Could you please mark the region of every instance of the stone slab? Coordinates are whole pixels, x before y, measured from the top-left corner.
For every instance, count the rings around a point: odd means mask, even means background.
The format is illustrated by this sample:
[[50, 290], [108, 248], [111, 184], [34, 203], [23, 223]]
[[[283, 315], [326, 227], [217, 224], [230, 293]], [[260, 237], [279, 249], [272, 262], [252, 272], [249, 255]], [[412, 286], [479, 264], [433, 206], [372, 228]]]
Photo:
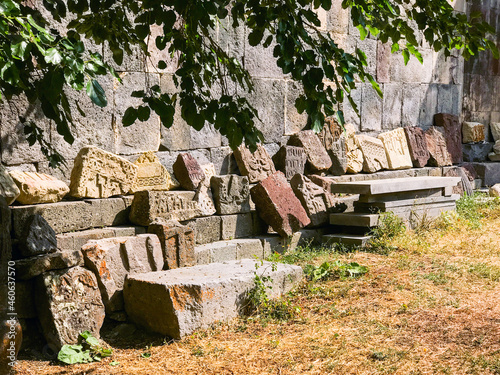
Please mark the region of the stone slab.
[[19, 242], [18, 247], [23, 257], [30, 257], [55, 252], [57, 249], [57, 243], [56, 234], [54, 231], [43, 217], [39, 215], [32, 215], [26, 223], [25, 230]]
[[218, 241], [221, 239], [221, 216], [210, 216], [208, 217], [201, 217], [186, 221], [183, 221], [182, 224], [187, 225], [195, 231], [195, 240], [196, 244], [203, 244]]
[[426, 131], [425, 134], [427, 146], [429, 153], [429, 159], [428, 164], [431, 166], [438, 167], [452, 165], [452, 160], [451, 155], [448, 150], [445, 139], [442, 133], [435, 128], [437, 127], [432, 127]]
[[194, 196], [193, 200], [197, 203], [200, 210], [200, 216], [210, 216], [215, 214], [216, 210], [211, 189], [210, 186], [205, 184], [203, 181], [199, 185]]
[[392, 193], [408, 191], [429, 189], [438, 188], [443, 188], [447, 186], [454, 186], [460, 182], [460, 178], [456, 177], [410, 177], [406, 178], [400, 178], [351, 182], [345, 182], [332, 185], [332, 192], [335, 193], [362, 194], [372, 194], [370, 195]]
[[302, 270], [299, 266], [286, 265], [278, 263], [274, 271], [270, 262], [265, 262], [256, 270], [260, 263], [253, 260], [241, 260], [179, 269], [166, 272], [149, 273], [129, 276], [124, 289], [125, 303], [127, 314], [132, 321], [156, 332], [178, 339], [190, 334], [196, 330], [206, 328], [217, 321], [228, 321], [236, 317], [243, 312], [248, 296], [248, 292], [255, 286], [254, 279], [256, 273], [262, 277], [270, 276], [272, 280], [270, 288], [266, 290], [270, 298], [275, 298], [287, 292], [302, 279]]
[[159, 271], [163, 269], [166, 261], [162, 253], [162, 248], [159, 240], [157, 236], [153, 234], [143, 234], [133, 237], [116, 237], [107, 239], [95, 240], [89, 241], [82, 249], [86, 267], [90, 269], [96, 276], [98, 285], [102, 296], [102, 300], [108, 312], [123, 310], [123, 284], [128, 274], [154, 271]]
[[420, 206], [444, 205], [454, 204], [461, 196], [457, 194], [453, 194], [450, 196], [432, 197], [411, 199], [394, 201], [365, 203], [363, 202], [355, 202], [354, 205], [356, 212], [382, 211], [392, 211], [398, 208], [412, 208]]
[[191, 219], [195, 217], [202, 216], [202, 213], [197, 202], [194, 200], [195, 192], [191, 191], [141, 191], [134, 194], [134, 199], [131, 208], [129, 217], [131, 222], [140, 225], [146, 226], [153, 222], [156, 218], [162, 218], [166, 220], [173, 220], [182, 221]]
[[158, 157], [154, 153], [153, 151], [148, 151], [139, 156], [139, 157], [134, 163], [137, 167], [137, 178], [132, 188], [132, 192], [135, 192], [143, 190], [171, 190], [180, 186], [179, 182], [171, 176], [167, 169], [162, 165]]
[[255, 152], [253, 154], [245, 145], [241, 145], [236, 149], [234, 151], [234, 156], [241, 174], [242, 176], [247, 176], [250, 183], [255, 183], [264, 179], [276, 171], [272, 159], [262, 144], [258, 144]]
[[491, 122], [490, 124], [490, 128], [492, 135], [493, 141], [495, 142], [499, 140], [500, 140], [500, 122]]
[[175, 176], [179, 182], [182, 188], [189, 190], [196, 190], [201, 182], [205, 179], [205, 175], [203, 170], [198, 162], [191, 154], [187, 153], [180, 153], [177, 157], [176, 161], [173, 165], [173, 169]]
[[341, 233], [339, 234], [332, 234], [324, 235], [322, 240], [325, 245], [330, 245], [337, 243], [348, 246], [360, 246], [362, 247], [367, 245], [370, 240], [371, 240], [372, 236], [366, 235], [361, 235], [345, 234]]
[[83, 265], [83, 257], [81, 251], [58, 251], [53, 253], [40, 255], [33, 257], [18, 260], [15, 262], [16, 278], [20, 280], [27, 280], [35, 277], [52, 270], [57, 270]]
[[465, 193], [470, 197], [473, 193], [473, 188], [469, 176], [467, 169], [456, 166], [451, 167], [443, 167], [443, 176], [461, 177], [461, 181], [457, 185], [452, 188], [452, 194], [458, 194], [462, 197]]
[[387, 158], [389, 169], [395, 170], [400, 169], [407, 169], [413, 166], [407, 141], [403, 128], [398, 128], [391, 131], [379, 134], [378, 137], [382, 142], [384, 146]]
[[363, 154], [356, 139], [355, 129], [353, 125], [347, 124], [345, 128], [346, 132], [346, 139], [345, 143], [346, 147], [346, 157], [347, 161], [346, 172], [348, 173], [355, 174], [361, 172], [363, 168], [363, 164], [364, 160]]
[[425, 189], [419, 190], [415, 190], [399, 192], [394, 192], [385, 194], [367, 195], [360, 195], [357, 201], [366, 203], [391, 201], [413, 199], [419, 198], [434, 197], [439, 197], [444, 195], [448, 192], [442, 187], [437, 188]]
[[447, 148], [450, 154], [452, 159], [453, 164], [460, 163], [463, 161], [462, 156], [463, 156], [462, 149], [462, 127], [460, 126], [459, 117], [455, 115], [444, 113], [439, 113], [434, 115], [434, 124], [444, 128], [444, 132]]
[[75, 267], [63, 270], [47, 272], [37, 278], [35, 286], [35, 299], [38, 315], [44, 335], [50, 347], [57, 352], [64, 344], [77, 344], [80, 333], [87, 330], [91, 332], [94, 337], [99, 338], [99, 332], [104, 320], [104, 308], [95, 275], [90, 271], [82, 267]]
[[331, 168], [332, 162], [325, 148], [316, 134], [311, 130], [304, 130], [292, 135], [291, 135], [288, 141], [288, 145], [302, 147], [307, 157], [306, 169], [311, 173], [323, 171], [326, 171]]
[[105, 198], [116, 195], [128, 194], [134, 185], [137, 176], [138, 170], [137, 166], [125, 159], [108, 152], [92, 146], [88, 146], [82, 148], [74, 160], [74, 165], [71, 174], [70, 195], [77, 198]]
[[6, 170], [2, 164], [0, 164], [0, 196], [4, 197], [8, 205], [12, 204], [16, 199], [20, 193], [19, 189], [7, 170]]
[[376, 138], [365, 135], [357, 135], [356, 139], [361, 150], [363, 154], [363, 171], [369, 173], [373, 173], [378, 171], [382, 169], [388, 169], [389, 166], [384, 146], [382, 141]]
[[473, 163], [473, 166], [478, 176], [483, 182], [483, 186], [488, 186], [486, 187], [492, 186], [500, 182], [500, 163], [496, 162], [487, 162], [483, 163]]
[[464, 122], [462, 126], [462, 134], [463, 140], [462, 138], [463, 143], [476, 142], [483, 142], [485, 139], [485, 127], [483, 124], [476, 122]]
[[342, 175], [346, 173], [347, 167], [346, 146], [346, 142], [343, 128], [338, 124], [334, 118], [329, 117], [325, 119], [325, 123], [322, 130], [318, 135], [321, 142], [325, 148], [332, 162], [332, 165], [329, 172], [334, 175]]
[[404, 129], [407, 140], [408, 146], [410, 152], [410, 156], [414, 167], [420, 168], [425, 167], [428, 161], [429, 157], [429, 153], [426, 140], [424, 131], [418, 127], [405, 127]]
[[60, 201], [69, 191], [69, 187], [62, 181], [54, 177], [47, 174], [34, 172], [26, 172], [15, 170], [9, 172], [19, 189], [20, 193], [16, 200], [22, 204], [54, 203]]
[[330, 224], [335, 225], [349, 226], [364, 227], [377, 227], [379, 219], [379, 214], [354, 213], [334, 213], [330, 215]]
[[211, 180], [211, 185], [217, 214], [222, 215], [226, 215], [249, 212], [250, 210], [250, 189], [248, 177], [244, 176], [230, 175], [225, 175], [223, 176], [214, 176]]
[[141, 226], [118, 226], [116, 227], [110, 227], [86, 230], [75, 232], [65, 233], [56, 235], [57, 243], [57, 248], [63, 250], [80, 250], [88, 241], [114, 237], [118, 237], [133, 236], [146, 233], [146, 228]]
[[304, 173], [307, 156], [304, 151], [303, 147], [289, 146], [286, 145], [281, 147], [275, 155], [273, 155], [272, 159], [277, 170], [279, 170], [284, 173], [286, 178], [289, 180], [296, 174], [302, 174]]
[[245, 214], [225, 215], [221, 216], [221, 240], [229, 240], [238, 238], [249, 237], [254, 234], [253, 221], [253, 215], [250, 213], [243, 213]]
[[462, 145], [463, 153], [463, 160], [467, 162], [484, 162], [488, 160], [488, 155], [492, 150], [494, 144], [489, 142], [482, 142], [478, 143], [470, 143]]

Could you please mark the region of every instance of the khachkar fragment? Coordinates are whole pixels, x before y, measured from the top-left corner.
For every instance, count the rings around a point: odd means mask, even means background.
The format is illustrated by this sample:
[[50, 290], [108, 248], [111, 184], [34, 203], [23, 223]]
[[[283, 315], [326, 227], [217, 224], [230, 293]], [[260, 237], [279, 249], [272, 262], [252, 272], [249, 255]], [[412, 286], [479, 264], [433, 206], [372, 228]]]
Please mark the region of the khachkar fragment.
[[216, 213], [216, 211], [210, 186], [205, 185], [205, 183], [200, 183], [196, 191], [195, 195], [193, 199], [197, 202], [199, 207], [201, 216], [210, 216]]
[[8, 206], [13, 203], [19, 195], [20, 193], [19, 189], [7, 170], [0, 163], [0, 196], [4, 197], [5, 200]]
[[484, 141], [485, 139], [484, 129], [484, 125], [480, 123], [476, 122], [464, 122], [462, 126], [462, 131], [463, 143], [480, 142]]
[[338, 201], [329, 193], [324, 189], [311, 181], [310, 179], [303, 175], [297, 174], [291, 179], [290, 184], [295, 194], [298, 198], [306, 211], [311, 222], [311, 226], [319, 226], [328, 222], [330, 213]]
[[188, 153], [182, 153], [178, 155], [175, 163], [173, 165], [173, 169], [174, 173], [182, 188], [189, 190], [196, 190], [201, 182], [205, 179], [205, 175], [202, 168], [198, 162], [193, 156]]
[[82, 249], [86, 267], [93, 271], [97, 279], [98, 285], [101, 292], [103, 302], [107, 312], [123, 310], [123, 284], [128, 273], [140, 273], [163, 270], [165, 261], [163, 257], [161, 244], [157, 236], [153, 234], [141, 234], [137, 236], [123, 237], [116, 237], [98, 240], [90, 240]]
[[344, 131], [340, 125], [331, 117], [325, 119], [325, 123], [323, 129], [318, 135], [321, 142], [329, 154], [332, 164], [330, 171], [333, 175], [342, 175], [346, 173], [347, 167], [346, 144]]
[[379, 134], [377, 138], [381, 139], [384, 146], [387, 157], [388, 165], [390, 170], [406, 169], [411, 168], [413, 165], [410, 154], [405, 134], [403, 128], [398, 128], [391, 131], [384, 133]]
[[376, 138], [365, 135], [357, 135], [356, 140], [363, 154], [363, 171], [369, 173], [373, 173], [378, 171], [382, 169], [388, 169], [388, 164], [386, 154], [382, 141]]
[[302, 174], [304, 173], [307, 157], [302, 147], [290, 146], [285, 145], [281, 147], [277, 153], [272, 157], [272, 159], [277, 170], [279, 170], [284, 173], [286, 178], [289, 180], [296, 174]]
[[15, 170], [8, 172], [18, 187], [20, 191], [17, 201], [23, 204], [56, 203], [60, 201], [69, 191], [69, 187], [62, 181], [54, 177], [47, 174], [34, 172], [26, 172]]
[[290, 236], [295, 232], [308, 225], [310, 220], [300, 201], [295, 195], [283, 172], [277, 171], [250, 189], [252, 199], [261, 218], [279, 234], [284, 237]]
[[289, 137], [288, 144], [293, 146], [302, 147], [307, 157], [306, 169], [311, 173], [316, 172], [327, 171], [332, 166], [332, 162], [325, 148], [318, 137], [313, 130], [303, 130]]
[[446, 140], [447, 147], [452, 159], [452, 163], [460, 163], [463, 161], [462, 140], [462, 128], [460, 124], [458, 116], [450, 114], [444, 113], [434, 114], [434, 125], [439, 126], [444, 128], [445, 142]]
[[258, 144], [256, 150], [252, 153], [246, 145], [241, 145], [236, 149], [234, 151], [234, 156], [241, 174], [248, 177], [250, 183], [255, 183], [264, 179], [275, 172], [275, 167], [271, 158], [262, 144]]
[[405, 127], [404, 129], [407, 140], [408, 146], [410, 152], [410, 156], [414, 167], [419, 168], [424, 167], [427, 163], [429, 159], [429, 153], [426, 140], [424, 131], [419, 127]]
[[452, 165], [451, 155], [448, 150], [443, 134], [434, 127], [432, 127], [426, 131], [425, 134], [427, 146], [430, 156], [428, 164], [435, 167]]
[[153, 151], [149, 151], [142, 154], [134, 163], [138, 169], [137, 178], [132, 190], [134, 192], [145, 190], [171, 190], [180, 186], [179, 182], [174, 179], [167, 170], [160, 162], [158, 158]]
[[137, 177], [138, 170], [137, 166], [125, 159], [92, 146], [88, 146], [81, 149], [74, 161], [74, 166], [71, 173], [70, 192], [71, 196], [79, 198], [105, 198], [116, 195], [128, 194], [131, 190]]
[[250, 190], [248, 177], [235, 175], [226, 175], [222, 176], [214, 176], [211, 183], [217, 214], [222, 215], [227, 215], [241, 213], [245, 213], [250, 211]]
[[182, 221], [191, 219], [195, 217], [202, 216], [198, 203], [194, 200], [195, 192], [191, 191], [141, 191], [134, 194], [134, 198], [131, 206], [130, 217], [130, 221], [138, 225], [147, 226], [153, 222], [157, 218], [162, 218], [168, 220], [173, 220]]
[[203, 185], [210, 187], [211, 183], [211, 178], [215, 176], [216, 174], [215, 167], [213, 163], [206, 163], [208, 164], [204, 164], [200, 165], [204, 173], [205, 177], [201, 184], [205, 184]]
[[82, 267], [74, 267], [69, 269], [45, 272], [36, 279], [35, 299], [38, 315], [45, 338], [53, 350], [57, 351], [65, 344], [76, 344], [80, 333], [84, 331], [90, 331], [94, 337], [99, 337], [99, 332], [105, 316], [105, 311], [98, 285], [95, 275], [90, 271]]
[[196, 258], [194, 250], [195, 244], [195, 233], [193, 229], [187, 226], [183, 225], [176, 221], [168, 221], [161, 219], [156, 219], [148, 228], [148, 233], [155, 234], [159, 239], [163, 254], [163, 258], [165, 262], [164, 267], [165, 270], [173, 269], [183, 267], [188, 267], [196, 265]]
[[353, 125], [347, 123], [346, 128], [346, 154], [347, 162], [346, 173], [358, 173], [362, 171], [364, 159], [363, 154], [356, 139], [355, 129]]

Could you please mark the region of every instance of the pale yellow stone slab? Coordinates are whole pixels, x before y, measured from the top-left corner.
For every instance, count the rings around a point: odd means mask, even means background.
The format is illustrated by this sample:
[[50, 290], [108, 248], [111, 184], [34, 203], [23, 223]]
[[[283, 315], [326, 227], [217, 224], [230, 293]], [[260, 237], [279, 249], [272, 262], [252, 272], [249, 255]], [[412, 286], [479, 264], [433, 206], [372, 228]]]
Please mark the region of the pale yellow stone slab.
[[373, 173], [378, 171], [382, 169], [388, 169], [388, 164], [385, 150], [383, 144], [381, 140], [370, 136], [364, 135], [357, 135], [356, 139], [361, 150], [363, 154], [364, 159], [363, 166], [363, 171], [369, 173]]
[[462, 126], [462, 131], [463, 143], [477, 142], [481, 142], [485, 140], [484, 125], [480, 123], [476, 122], [464, 122]]
[[62, 181], [48, 174], [33, 172], [26, 172], [13, 170], [9, 172], [20, 191], [17, 201], [23, 204], [53, 203], [61, 201], [65, 195], [69, 192], [69, 187]]
[[363, 154], [356, 139], [355, 129], [352, 124], [348, 124], [345, 126], [346, 134], [346, 150], [347, 166], [346, 173], [358, 173], [362, 171], [363, 167], [363, 160], [364, 162]]
[[0, 196], [4, 197], [8, 205], [12, 204], [16, 199], [20, 193], [19, 189], [7, 170], [0, 164]]
[[135, 192], [145, 190], [171, 190], [179, 187], [180, 186], [179, 182], [175, 179], [161, 163], [153, 151], [149, 151], [142, 154], [134, 163], [137, 167], [137, 178], [131, 192]]
[[394, 170], [405, 169], [412, 168], [413, 164], [411, 158], [406, 136], [404, 132], [403, 128], [398, 128], [391, 131], [379, 134], [378, 137], [382, 142], [384, 146], [387, 158], [389, 169]]

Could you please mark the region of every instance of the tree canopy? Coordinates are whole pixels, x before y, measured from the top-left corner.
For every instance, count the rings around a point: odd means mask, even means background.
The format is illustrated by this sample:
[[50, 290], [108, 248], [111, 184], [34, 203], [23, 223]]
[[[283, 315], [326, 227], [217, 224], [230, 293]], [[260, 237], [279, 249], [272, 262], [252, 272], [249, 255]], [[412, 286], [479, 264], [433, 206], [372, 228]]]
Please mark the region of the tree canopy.
[[[295, 103], [299, 113], [307, 112], [309, 126], [317, 132], [322, 128], [325, 116], [335, 116], [342, 125], [344, 117], [338, 105], [346, 99], [357, 110], [351, 95], [357, 81], [368, 82], [382, 95], [377, 82], [367, 71], [367, 56], [358, 48], [351, 54], [342, 49], [329, 33], [322, 31], [317, 9], [331, 10], [332, 0], [98, 0], [43, 0], [43, 4], [36, 5], [20, 0], [0, 0], [0, 88], [3, 100], [25, 93], [30, 102], [39, 102], [44, 115], [55, 122], [58, 131], [68, 143], [73, 143], [71, 106], [67, 94], [68, 87], [77, 90], [85, 90], [94, 104], [104, 108], [108, 103], [98, 78], [109, 74], [120, 80], [116, 72], [97, 52], [87, 49], [86, 45], [108, 45], [116, 65], [122, 64], [125, 55], [140, 51], [149, 55], [147, 39], [151, 37], [153, 28], [160, 28], [154, 39], [156, 47], [178, 57], [174, 78], [178, 93], [164, 93], [157, 84], [132, 93], [143, 100], [141, 106], [126, 109], [122, 122], [124, 126], [147, 120], [154, 111], [165, 127], [172, 127], [176, 105], [180, 106], [182, 118], [198, 131], [207, 123], [212, 124], [234, 147], [244, 141], [251, 147], [263, 139], [255, 124], [258, 113], [244, 94], [253, 90], [252, 78], [236, 56], [232, 56], [214, 39], [214, 30], [222, 21], [234, 28], [245, 26], [249, 45], [272, 48], [278, 67], [301, 85], [304, 90]], [[490, 35], [496, 31], [481, 19], [481, 13], [466, 14], [455, 12], [447, 0], [342, 0], [342, 8], [349, 8], [353, 25], [359, 29], [361, 39], [374, 36], [384, 43], [390, 43], [392, 52], [400, 51], [406, 64], [412, 55], [422, 62], [418, 39], [419, 32], [435, 51], [443, 50], [446, 57], [457, 49], [466, 59], [488, 48], [498, 59], [498, 51]], [[25, 132], [30, 145], [38, 141], [53, 166], [60, 161], [60, 157], [44, 137], [43, 131], [33, 123], [26, 123]], [[169, 62], [160, 59], [158, 69], [164, 69]]]

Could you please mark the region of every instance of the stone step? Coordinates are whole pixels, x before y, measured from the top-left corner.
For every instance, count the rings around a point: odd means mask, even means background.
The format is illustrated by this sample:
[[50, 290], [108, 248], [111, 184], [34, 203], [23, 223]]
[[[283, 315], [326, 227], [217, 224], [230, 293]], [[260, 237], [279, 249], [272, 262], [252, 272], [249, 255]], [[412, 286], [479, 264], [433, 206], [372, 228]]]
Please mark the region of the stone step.
[[338, 243], [350, 246], [366, 246], [368, 242], [372, 237], [368, 235], [357, 235], [342, 233], [337, 234], [329, 234], [323, 236], [323, 244], [330, 245], [334, 243]]
[[245, 259], [264, 259], [265, 257], [263, 244], [260, 239], [233, 239], [235, 240], [219, 241], [197, 246], [194, 249], [196, 261], [198, 265], [204, 265], [213, 263]]
[[114, 237], [133, 236], [146, 233], [146, 228], [138, 226], [118, 226], [114, 227], [109, 227], [65, 233], [56, 235], [57, 243], [57, 248], [63, 250], [80, 250], [88, 241]]
[[303, 276], [303, 270], [298, 266], [248, 260], [240, 260], [189, 267], [166, 271], [129, 275], [124, 286], [124, 294], [125, 308], [130, 320], [151, 330], [176, 339], [180, 339], [198, 329], [203, 329], [218, 321], [228, 321], [243, 313], [248, 302], [248, 292], [255, 287], [255, 275], [262, 277], [269, 276], [271, 280], [265, 290], [270, 298], [275, 298], [287, 292], [300, 282]]
[[373, 212], [377, 209], [381, 211], [392, 211], [400, 208], [404, 208], [409, 210], [413, 208], [420, 207], [424, 208], [427, 206], [430, 208], [436, 205], [447, 205], [454, 204], [461, 197], [457, 193], [450, 196], [445, 196], [421, 198], [408, 199], [382, 202], [372, 202], [368, 203], [359, 201], [354, 203], [354, 208], [356, 212]]
[[367, 227], [376, 227], [378, 224], [379, 216], [378, 214], [358, 213], [336, 213], [330, 214], [330, 224], [335, 225], [344, 226]]

